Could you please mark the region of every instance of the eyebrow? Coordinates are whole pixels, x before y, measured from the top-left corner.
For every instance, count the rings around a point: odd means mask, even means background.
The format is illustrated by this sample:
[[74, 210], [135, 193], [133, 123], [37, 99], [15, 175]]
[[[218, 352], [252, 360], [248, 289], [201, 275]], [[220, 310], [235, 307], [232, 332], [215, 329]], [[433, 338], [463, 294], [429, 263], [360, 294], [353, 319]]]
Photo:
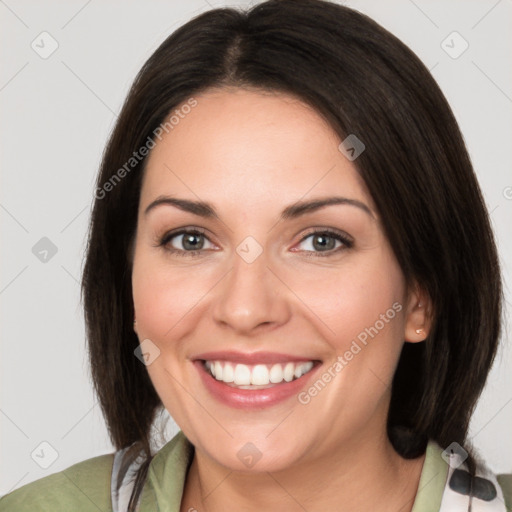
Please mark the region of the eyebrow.
[[[293, 219], [332, 205], [347, 205], [357, 207], [374, 219], [374, 215], [370, 208], [364, 203], [358, 200], [354, 199], [336, 196], [332, 196], [308, 201], [300, 201], [286, 207], [281, 213], [280, 220], [286, 220]], [[169, 205], [174, 206], [184, 211], [206, 218], [216, 218], [220, 220], [215, 208], [209, 202], [187, 200], [169, 196], [160, 196], [155, 200], [149, 204], [144, 213], [145, 216], [152, 210], [161, 205]]]

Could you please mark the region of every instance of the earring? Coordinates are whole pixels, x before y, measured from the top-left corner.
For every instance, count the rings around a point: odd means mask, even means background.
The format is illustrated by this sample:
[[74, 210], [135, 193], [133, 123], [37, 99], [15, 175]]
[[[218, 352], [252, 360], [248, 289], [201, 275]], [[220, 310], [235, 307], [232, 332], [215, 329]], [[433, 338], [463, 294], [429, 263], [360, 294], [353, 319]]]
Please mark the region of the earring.
[[421, 334], [423, 331], [423, 329], [419, 328], [420, 329], [416, 329], [415, 331], [417, 334]]

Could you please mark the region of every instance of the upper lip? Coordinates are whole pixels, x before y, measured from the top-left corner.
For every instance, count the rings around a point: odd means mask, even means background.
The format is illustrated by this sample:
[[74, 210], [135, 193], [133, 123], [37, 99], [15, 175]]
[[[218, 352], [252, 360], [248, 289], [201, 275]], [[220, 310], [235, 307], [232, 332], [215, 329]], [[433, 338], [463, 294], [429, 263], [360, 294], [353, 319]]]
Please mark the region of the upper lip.
[[259, 364], [257, 363], [267, 364], [293, 362], [306, 361], [316, 361], [319, 359], [313, 358], [286, 354], [273, 352], [267, 352], [263, 351], [248, 353], [227, 350], [225, 351], [214, 351], [197, 354], [190, 359], [194, 360], [223, 361], [221, 360], [250, 365]]

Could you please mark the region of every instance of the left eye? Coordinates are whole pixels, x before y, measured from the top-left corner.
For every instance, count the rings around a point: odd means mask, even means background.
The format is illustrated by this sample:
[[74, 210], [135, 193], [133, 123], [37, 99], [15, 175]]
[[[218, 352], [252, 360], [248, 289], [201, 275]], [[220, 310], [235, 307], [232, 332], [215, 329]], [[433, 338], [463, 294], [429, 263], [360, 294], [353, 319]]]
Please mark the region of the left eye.
[[323, 231], [317, 231], [308, 235], [301, 240], [301, 244], [305, 245], [304, 250], [308, 252], [337, 252], [338, 249], [343, 248], [348, 248], [352, 246], [352, 242], [348, 238], [341, 235], [341, 234]]

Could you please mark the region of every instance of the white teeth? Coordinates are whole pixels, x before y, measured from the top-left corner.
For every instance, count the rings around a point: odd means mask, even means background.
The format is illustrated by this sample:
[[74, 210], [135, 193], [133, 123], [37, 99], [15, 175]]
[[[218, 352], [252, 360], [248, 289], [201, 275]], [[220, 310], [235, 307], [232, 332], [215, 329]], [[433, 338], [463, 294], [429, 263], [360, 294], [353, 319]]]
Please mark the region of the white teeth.
[[313, 367], [313, 363], [314, 362], [310, 361], [305, 363], [302, 365], [302, 375], [303, 375], [309, 372]]
[[251, 378], [251, 385], [264, 385], [268, 384], [269, 380], [269, 372], [266, 365], [260, 364], [254, 367], [252, 371]]
[[285, 364], [274, 364], [270, 365], [262, 364], [257, 364], [252, 366], [222, 361], [205, 361], [204, 366], [215, 379], [221, 381], [243, 387], [248, 386], [267, 386], [270, 384], [278, 384], [283, 382], [290, 382], [295, 379], [299, 378], [310, 371], [314, 365], [312, 361], [299, 363], [289, 362]]
[[247, 385], [251, 384], [251, 372], [250, 368], [246, 365], [242, 364], [237, 364], [235, 368], [234, 375], [234, 383], [237, 385]]
[[287, 383], [288, 382], [292, 381], [294, 377], [294, 369], [295, 365], [294, 364], [290, 362], [291, 363], [287, 363], [284, 369], [284, 379]]
[[310, 361], [304, 364], [304, 374], [309, 372], [313, 367], [314, 365], [312, 361]]
[[282, 382], [283, 378], [283, 370], [281, 364], [274, 364], [271, 369], [270, 371], [270, 375], [269, 379], [271, 383], [278, 383]]
[[222, 380], [227, 383], [235, 382], [234, 381], [234, 371], [233, 366], [229, 363], [225, 363], [223, 370], [223, 378]]
[[297, 378], [299, 378], [306, 373], [311, 369], [313, 365], [312, 362], [308, 362], [297, 366], [295, 369], [294, 376]]
[[214, 375], [217, 380], [222, 380], [222, 375], [223, 371], [222, 364], [218, 361], [216, 361], [214, 365], [215, 373]]

